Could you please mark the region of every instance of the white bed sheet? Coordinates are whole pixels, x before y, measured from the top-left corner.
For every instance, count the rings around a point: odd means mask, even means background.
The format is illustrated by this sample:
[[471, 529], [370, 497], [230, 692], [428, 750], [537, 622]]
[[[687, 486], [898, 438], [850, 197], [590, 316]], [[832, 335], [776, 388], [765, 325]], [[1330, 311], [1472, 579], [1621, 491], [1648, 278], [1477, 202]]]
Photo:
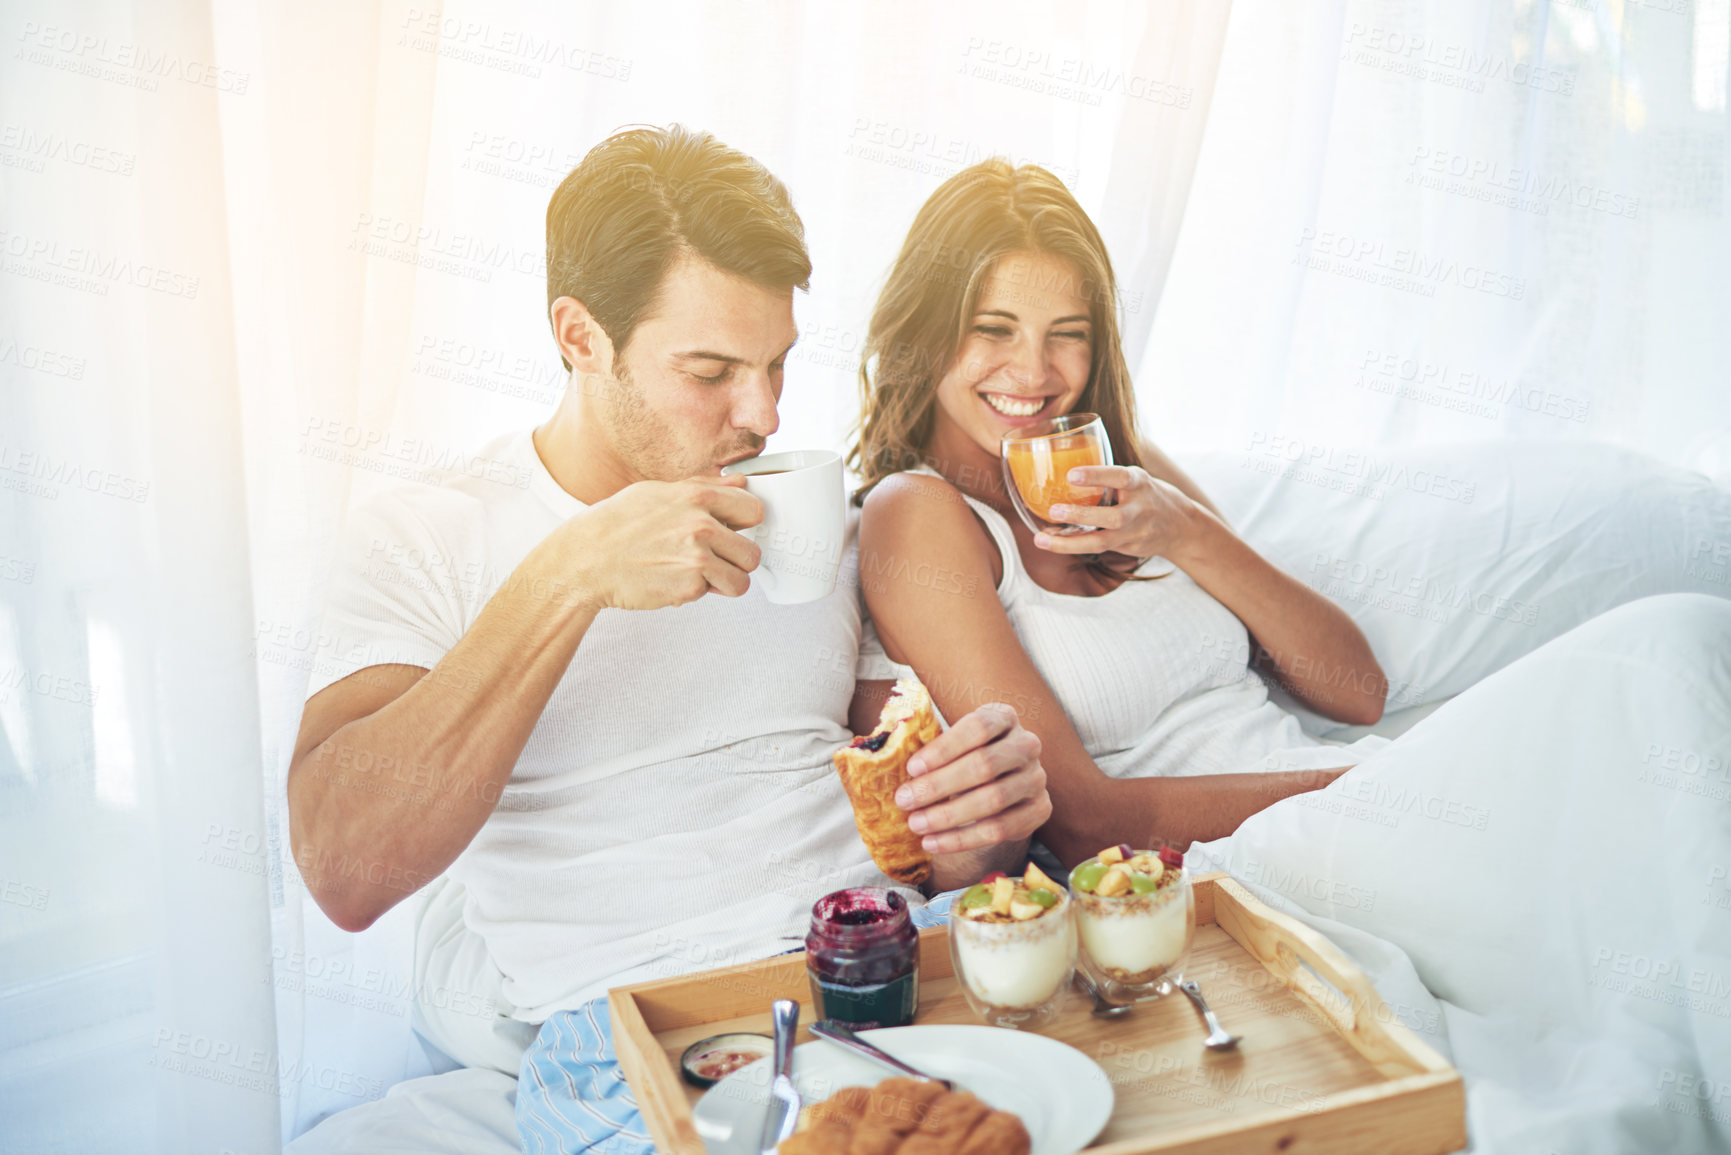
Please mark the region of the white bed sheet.
[[460, 1069], [440, 1074], [410, 1079], [393, 1086], [382, 1099], [338, 1112], [285, 1147], [283, 1155], [522, 1155], [515, 1117], [516, 1078], [489, 1069]]

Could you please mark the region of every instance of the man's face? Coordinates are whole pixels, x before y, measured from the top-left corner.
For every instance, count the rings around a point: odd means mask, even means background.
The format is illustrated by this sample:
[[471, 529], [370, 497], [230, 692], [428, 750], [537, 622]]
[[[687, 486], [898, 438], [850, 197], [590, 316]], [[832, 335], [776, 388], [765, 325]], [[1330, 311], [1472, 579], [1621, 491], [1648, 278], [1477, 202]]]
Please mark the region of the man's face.
[[721, 270], [697, 257], [685, 256], [668, 270], [656, 298], [612, 363], [617, 385], [600, 392], [597, 408], [622, 463], [641, 479], [669, 481], [717, 473], [722, 465], [756, 455], [778, 425], [777, 405], [782, 387], [783, 363], [797, 335], [792, 309], [792, 290], [773, 290]]

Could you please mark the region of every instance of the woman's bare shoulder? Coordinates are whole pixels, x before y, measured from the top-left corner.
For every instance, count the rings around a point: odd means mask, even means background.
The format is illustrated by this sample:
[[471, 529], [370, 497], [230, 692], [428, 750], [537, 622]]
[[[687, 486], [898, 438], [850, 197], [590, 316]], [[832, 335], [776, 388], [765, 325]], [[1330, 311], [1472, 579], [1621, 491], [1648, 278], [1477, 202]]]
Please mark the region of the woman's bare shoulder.
[[862, 507], [860, 524], [861, 568], [868, 566], [868, 554], [877, 554], [880, 563], [886, 555], [906, 560], [936, 564], [989, 577], [995, 588], [1002, 563], [990, 534], [956, 487], [942, 477], [921, 473], [897, 473], [884, 478], [867, 494]]
[[875, 509], [882, 515], [893, 517], [902, 516], [913, 511], [915, 502], [934, 502], [954, 506], [964, 506], [960, 491], [948, 480], [935, 474], [920, 472], [897, 472], [886, 476], [874, 486], [866, 496], [862, 509], [869, 515]]

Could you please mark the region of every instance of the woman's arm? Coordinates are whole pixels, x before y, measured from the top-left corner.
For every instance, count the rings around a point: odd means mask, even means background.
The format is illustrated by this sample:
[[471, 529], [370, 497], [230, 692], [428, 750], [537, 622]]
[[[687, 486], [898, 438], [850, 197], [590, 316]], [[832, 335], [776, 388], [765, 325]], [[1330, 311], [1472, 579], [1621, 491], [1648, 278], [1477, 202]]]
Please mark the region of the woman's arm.
[[1362, 632], [1340, 606], [1273, 565], [1211, 515], [1202, 515], [1192, 542], [1170, 559], [1241, 619], [1249, 630], [1255, 663], [1270, 673], [1293, 697], [1325, 716], [1351, 724], [1373, 724], [1382, 717], [1388, 683]]
[[1195, 481], [1178, 466], [1176, 462], [1149, 440], [1142, 439], [1137, 443], [1144, 469], [1153, 477], [1171, 484], [1192, 500], [1205, 508], [1224, 524], [1229, 524], [1221, 512], [1206, 495]]
[[1147, 445], [1148, 461], [1172, 474], [1165, 479], [1143, 469], [1112, 466], [1072, 469], [1073, 483], [1108, 486], [1118, 492], [1114, 506], [1054, 506], [1052, 520], [1103, 527], [1100, 533], [1062, 537], [1036, 535], [1037, 546], [1059, 553], [1119, 552], [1134, 557], [1163, 556], [1183, 569], [1199, 585], [1239, 617], [1251, 634], [1253, 659], [1301, 703], [1335, 720], [1355, 724], [1374, 724], [1382, 715], [1388, 684], [1365, 638], [1351, 618], [1329, 599], [1275, 567], [1239, 538], [1197, 488], [1167, 457]]
[[[900, 475], [881, 482], [866, 500], [860, 527], [860, 566], [866, 603], [888, 656], [912, 666], [946, 717], [958, 717], [991, 701], [1009, 704], [1038, 738], [1054, 813], [1038, 835], [1065, 863], [1073, 864], [1118, 841], [1144, 847], [1164, 841], [1180, 846], [1230, 833], [1246, 818], [1281, 798], [1324, 786], [1345, 770], [1118, 780], [1096, 767], [1062, 708], [1024, 650], [996, 594], [995, 547], [985, 529], [946, 481], [921, 475]], [[916, 811], [909, 819], [946, 822], [948, 814], [939, 773], [917, 775], [905, 788]], [[953, 833], [938, 836], [940, 848]]]

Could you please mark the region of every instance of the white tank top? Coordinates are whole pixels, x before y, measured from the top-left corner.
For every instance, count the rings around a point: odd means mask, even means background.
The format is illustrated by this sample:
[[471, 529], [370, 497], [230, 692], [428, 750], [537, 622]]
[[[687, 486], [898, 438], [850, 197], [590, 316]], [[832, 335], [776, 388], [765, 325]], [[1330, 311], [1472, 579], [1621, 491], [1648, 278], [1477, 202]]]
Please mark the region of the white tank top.
[[[1332, 768], [1356, 764], [1387, 741], [1373, 736], [1344, 747], [1305, 735], [1297, 719], [1269, 699], [1266, 684], [1249, 667], [1249, 634], [1240, 619], [1165, 558], [1149, 558], [1136, 573], [1166, 575], [1155, 581], [1126, 582], [1107, 594], [1093, 597], [1054, 593], [1036, 584], [1025, 570], [1010, 526], [994, 508], [962, 495], [990, 532], [1002, 559], [1002, 577], [996, 590], [1023, 647], [1067, 714], [1096, 765], [1115, 778]], [[882, 653], [874, 630], [863, 645]]]

